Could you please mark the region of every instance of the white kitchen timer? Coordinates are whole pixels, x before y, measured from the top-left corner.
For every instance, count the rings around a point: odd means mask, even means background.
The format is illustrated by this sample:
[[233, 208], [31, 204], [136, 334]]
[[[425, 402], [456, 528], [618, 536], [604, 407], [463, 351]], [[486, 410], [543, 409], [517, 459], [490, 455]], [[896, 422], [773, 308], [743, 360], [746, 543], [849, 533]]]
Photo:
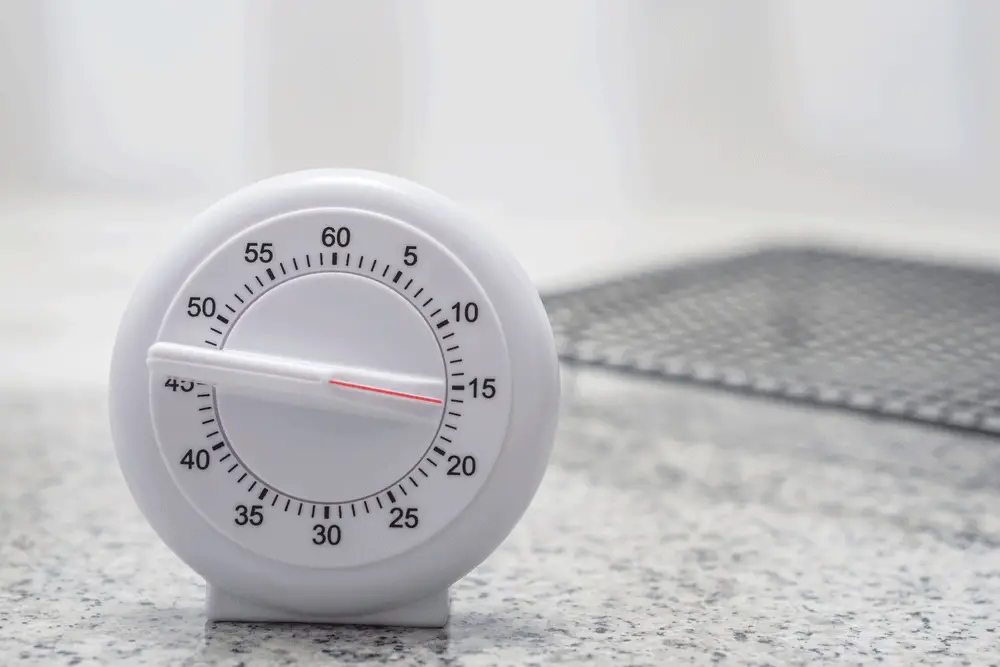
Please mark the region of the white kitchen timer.
[[112, 358], [109, 403], [112, 433], [121, 470], [140, 509], [166, 544], [207, 581], [207, 617], [214, 621], [282, 621], [441, 626], [449, 617], [448, 587], [486, 558], [509, 534], [533, 498], [549, 459], [559, 403], [559, 371], [551, 329], [536, 290], [506, 248], [447, 199], [403, 179], [366, 171], [316, 170], [277, 176], [242, 189], [205, 211], [150, 268], [124, 312]]

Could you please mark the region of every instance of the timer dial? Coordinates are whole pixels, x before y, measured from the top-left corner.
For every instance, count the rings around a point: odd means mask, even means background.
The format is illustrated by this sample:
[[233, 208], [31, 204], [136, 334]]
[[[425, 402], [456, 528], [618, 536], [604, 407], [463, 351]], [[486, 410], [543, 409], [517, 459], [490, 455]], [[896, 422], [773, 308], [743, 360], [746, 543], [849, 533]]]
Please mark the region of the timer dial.
[[371, 213], [330, 209], [280, 216], [246, 229], [208, 257], [179, 290], [147, 355], [153, 424], [165, 463], [184, 494], [217, 530], [261, 555], [309, 567], [350, 566], [392, 556], [433, 535], [465, 507], [489, 472], [504, 439], [510, 404], [507, 351], [495, 312], [474, 277], [440, 244], [402, 222]]
[[513, 526], [539, 483], [550, 449], [558, 396], [558, 373], [551, 333], [536, 294], [514, 261], [448, 201], [407, 181], [368, 172], [319, 170], [270, 179], [231, 196], [206, 213], [141, 285], [123, 320], [112, 367], [112, 427], [123, 471], [143, 511], [168, 543], [230, 601], [228, 615], [262, 617], [332, 620], [384, 613], [431, 598], [488, 554]]

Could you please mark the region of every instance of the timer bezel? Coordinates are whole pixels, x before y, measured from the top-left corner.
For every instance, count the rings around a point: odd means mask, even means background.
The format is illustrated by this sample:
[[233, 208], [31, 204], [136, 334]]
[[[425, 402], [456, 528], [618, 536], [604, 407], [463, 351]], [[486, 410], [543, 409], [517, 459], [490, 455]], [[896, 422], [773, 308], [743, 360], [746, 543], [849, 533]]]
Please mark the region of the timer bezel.
[[[537, 292], [516, 260], [490, 232], [470, 219], [455, 204], [428, 189], [397, 177], [360, 170], [309, 170], [266, 179], [230, 195], [197, 217], [144, 277], [126, 308], [112, 355], [109, 408], [116, 453], [128, 486], [144, 515], [166, 544], [212, 586], [257, 603], [304, 614], [337, 616], [375, 613], [427, 598], [442, 591], [485, 559], [508, 535], [528, 507], [545, 473], [556, 426], [559, 396], [559, 369], [551, 328]], [[434, 238], [474, 274], [496, 311], [510, 357], [511, 407], [506, 436], [490, 475], [463, 512], [439, 532], [402, 554], [349, 568], [326, 570], [293, 565], [254, 554], [215, 529], [182, 495], [158, 450], [149, 409], [149, 375], [145, 365], [145, 353], [157, 336], [163, 315], [188, 276], [218, 247], [248, 226], [285, 214], [315, 208], [354, 208], [401, 220]]]

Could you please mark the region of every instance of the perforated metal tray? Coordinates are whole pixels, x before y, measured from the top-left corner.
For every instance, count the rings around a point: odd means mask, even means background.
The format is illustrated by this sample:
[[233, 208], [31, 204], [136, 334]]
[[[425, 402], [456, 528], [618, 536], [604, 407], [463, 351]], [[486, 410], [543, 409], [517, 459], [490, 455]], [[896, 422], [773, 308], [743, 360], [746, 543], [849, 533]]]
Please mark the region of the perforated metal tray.
[[807, 248], [781, 248], [656, 270], [542, 297], [555, 329], [560, 356], [566, 363], [595, 365], [752, 393], [1000, 435], [1000, 273]]

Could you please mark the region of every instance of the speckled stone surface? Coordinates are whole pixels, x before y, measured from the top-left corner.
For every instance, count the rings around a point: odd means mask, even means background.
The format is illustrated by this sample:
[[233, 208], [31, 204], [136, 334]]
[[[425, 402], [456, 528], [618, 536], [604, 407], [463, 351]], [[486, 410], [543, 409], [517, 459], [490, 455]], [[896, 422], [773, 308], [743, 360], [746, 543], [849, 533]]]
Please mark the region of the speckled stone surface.
[[203, 584], [157, 540], [127, 495], [108, 440], [103, 396], [90, 394], [0, 396], [0, 665], [307, 665], [311, 664], [490, 665], [596, 664], [601, 665], [1000, 665], [1000, 441], [746, 399], [701, 390], [587, 376], [575, 376], [551, 468], [531, 510], [503, 547], [453, 589], [453, 620], [441, 631], [304, 626], [206, 624], [202, 611]]

